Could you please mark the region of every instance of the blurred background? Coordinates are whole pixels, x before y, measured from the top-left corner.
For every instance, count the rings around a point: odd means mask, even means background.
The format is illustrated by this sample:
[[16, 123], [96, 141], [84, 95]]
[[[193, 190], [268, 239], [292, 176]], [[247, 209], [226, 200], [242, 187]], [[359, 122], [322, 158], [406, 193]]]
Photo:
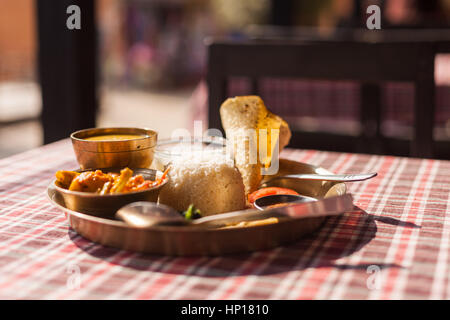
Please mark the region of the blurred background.
[[[447, 42], [447, 30], [450, 25], [450, 0], [395, 0], [373, 1], [338, 0], [284, 0], [107, 0], [85, 1], [2, 0], [0, 14], [0, 158], [67, 137], [69, 132], [88, 126], [144, 126], [158, 130], [160, 138], [168, 138], [175, 128], [192, 128], [194, 120], [208, 121], [208, 88], [206, 80], [208, 55], [205, 39], [210, 37], [239, 41], [250, 39], [284, 39], [300, 41], [320, 40], [337, 42], [360, 37], [369, 32], [366, 27], [366, 7], [372, 3], [381, 6], [383, 31], [409, 30], [414, 35], [414, 30], [428, 41]], [[357, 135], [361, 131], [359, 83], [355, 81], [342, 81], [270, 78], [260, 81], [258, 92], [271, 110], [288, 119], [291, 126], [311, 131], [325, 129], [342, 134]], [[410, 82], [384, 82], [380, 88], [382, 122], [380, 129], [383, 136], [411, 136], [414, 124], [414, 88]], [[450, 57], [445, 51], [436, 55], [434, 67], [435, 101], [433, 139], [443, 143], [450, 141]], [[235, 76], [226, 88], [228, 96], [255, 93], [250, 79]], [[64, 9], [71, 4], [78, 4], [81, 9], [81, 30], [65, 30], [65, 21], [68, 16]], [[93, 80], [78, 82], [73, 90], [67, 76], [91, 77], [93, 73]], [[379, 153], [408, 155], [407, 151], [397, 151], [392, 149], [378, 149]], [[441, 153], [432, 156], [443, 158], [448, 157], [445, 144]], [[93, 96], [91, 100], [77, 100], [80, 93]], [[75, 66], [61, 69], [61, 63], [70, 63], [74, 61]], [[84, 63], [89, 57], [95, 57], [95, 61]], [[96, 89], [90, 93], [84, 86]], [[88, 121], [77, 121], [85, 115]], [[350, 145], [347, 151], [356, 151]], [[58, 87], [62, 82], [66, 87]]]

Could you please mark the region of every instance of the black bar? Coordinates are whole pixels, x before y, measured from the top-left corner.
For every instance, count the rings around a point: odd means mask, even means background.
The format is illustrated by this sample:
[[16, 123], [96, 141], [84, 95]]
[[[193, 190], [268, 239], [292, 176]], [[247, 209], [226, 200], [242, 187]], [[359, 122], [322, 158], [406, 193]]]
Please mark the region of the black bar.
[[[96, 112], [98, 104], [96, 88], [97, 82], [97, 65], [96, 60], [97, 54], [95, 14], [95, 0], [37, 0], [37, 21], [39, 46], [38, 55], [38, 66], [42, 95], [42, 113], [41, 117], [44, 133], [44, 143], [55, 141], [69, 136], [71, 132], [84, 128], [95, 127]], [[66, 25], [67, 18], [71, 15], [66, 13], [67, 7], [71, 5], [78, 5], [81, 10], [81, 29], [69, 30]]]
[[221, 124], [219, 109], [221, 105], [225, 99], [227, 95], [227, 78], [223, 76], [222, 64], [216, 62], [222, 60], [222, 54], [220, 50], [216, 50], [215, 46], [208, 46], [208, 68], [207, 72], [208, 94], [208, 127], [218, 129], [224, 134], [223, 128]]
[[234, 42], [223, 41], [210, 44], [209, 48], [210, 52], [221, 52], [209, 60], [215, 63], [209, 63], [208, 67], [218, 63], [222, 64], [218, 71], [225, 75], [233, 76], [264, 77], [301, 77], [311, 79], [344, 80], [375, 81], [382, 81], [388, 79], [392, 81], [411, 81], [416, 75], [416, 67], [420, 52], [421, 44], [415, 43], [388, 43], [326, 42], [266, 41]]
[[250, 84], [250, 91], [252, 95], [259, 95], [259, 82], [257, 78], [252, 78]]
[[360, 117], [362, 130], [360, 143], [358, 148], [360, 152], [379, 154], [383, 154], [384, 152], [381, 141], [381, 89], [379, 83], [363, 83], [361, 86], [361, 94]]
[[273, 0], [271, 2], [271, 19], [272, 25], [281, 26], [293, 26], [293, 13], [294, 5], [293, 0], [285, 0], [281, 1]]
[[417, 78], [415, 82], [415, 94], [416, 96], [414, 108], [414, 136], [411, 143], [411, 155], [416, 157], [429, 158], [433, 157], [433, 132], [435, 116], [435, 94], [434, 71], [434, 53], [435, 51], [433, 47], [424, 45], [421, 49], [421, 55], [418, 64]]

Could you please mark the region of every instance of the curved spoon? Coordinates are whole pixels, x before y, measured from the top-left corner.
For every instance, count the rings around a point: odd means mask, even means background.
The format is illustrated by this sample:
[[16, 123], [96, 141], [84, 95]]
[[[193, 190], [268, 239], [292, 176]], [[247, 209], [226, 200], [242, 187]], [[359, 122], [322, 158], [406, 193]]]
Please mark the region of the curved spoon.
[[124, 206], [117, 211], [116, 218], [125, 222], [129, 225], [136, 227], [144, 228], [159, 225], [184, 225], [190, 223], [182, 215], [172, 208], [166, 205], [143, 201], [138, 201]]
[[294, 174], [279, 176], [274, 177], [268, 180], [263, 181], [264, 184], [275, 180], [282, 179], [299, 179], [314, 180], [318, 180], [338, 182], [350, 182], [361, 181], [369, 179], [377, 176], [377, 173], [370, 173], [366, 174]]

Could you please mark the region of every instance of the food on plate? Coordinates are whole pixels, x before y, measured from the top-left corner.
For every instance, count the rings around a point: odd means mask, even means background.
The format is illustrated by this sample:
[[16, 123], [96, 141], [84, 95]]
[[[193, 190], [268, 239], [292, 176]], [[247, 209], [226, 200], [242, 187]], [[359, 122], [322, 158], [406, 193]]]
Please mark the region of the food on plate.
[[[239, 97], [229, 98], [221, 105], [220, 109], [221, 121], [226, 133], [227, 140], [233, 144], [234, 156], [237, 167], [242, 174], [246, 195], [247, 195], [257, 190], [262, 178], [261, 170], [262, 166], [269, 167], [278, 141], [279, 148], [280, 152], [289, 142], [291, 134], [288, 124], [280, 117], [270, 112], [266, 107], [262, 99], [258, 96], [241, 96]], [[263, 160], [259, 159], [261, 154], [259, 139], [261, 132], [260, 130], [266, 130], [267, 136], [267, 141], [266, 152], [261, 153], [267, 155]], [[275, 135], [276, 139], [272, 139], [272, 129], [279, 129], [278, 135]], [[256, 135], [248, 134], [249, 130], [255, 130]], [[256, 154], [251, 154], [251, 150], [255, 150], [254, 145], [257, 150]]]
[[244, 221], [232, 224], [230, 224], [221, 228], [224, 229], [228, 228], [245, 227], [258, 226], [272, 224], [277, 223], [279, 222], [278, 218], [274, 217], [270, 217], [265, 219], [248, 221]]
[[206, 135], [199, 139], [196, 137], [189, 138], [185, 137], [180, 137], [173, 139], [168, 139], [159, 141], [156, 147], [153, 162], [151, 168], [163, 171], [166, 166], [174, 159], [183, 157], [188, 153], [215, 153], [226, 154], [227, 151], [226, 146], [226, 139], [218, 136], [210, 136]]
[[184, 158], [173, 159], [170, 165], [169, 181], [161, 191], [159, 195], [159, 202], [170, 206], [179, 211], [184, 211], [192, 204], [201, 211], [202, 216], [206, 216], [225, 212], [241, 210], [245, 208], [246, 203], [243, 180], [241, 175], [231, 159], [225, 155], [214, 153], [194, 153], [186, 154]]
[[70, 185], [74, 178], [78, 176], [80, 173], [78, 172], [61, 170], [56, 172], [56, 178], [60, 185], [64, 188], [69, 189]]
[[100, 170], [79, 172], [61, 170], [56, 173], [56, 179], [60, 186], [71, 191], [89, 192], [103, 195], [133, 192], [144, 190], [160, 185], [164, 180], [167, 174], [168, 170], [165, 171], [162, 176], [154, 181], [144, 179], [143, 175], [137, 175], [133, 176], [133, 171], [128, 168], [123, 168], [118, 175], [118, 173], [105, 173]]
[[111, 182], [109, 181], [114, 181], [117, 175], [108, 174], [104, 174], [100, 169], [95, 171], [88, 171], [81, 173], [74, 178], [71, 182], [68, 189], [71, 191], [96, 192], [99, 194], [105, 184]]
[[131, 140], [144, 138], [149, 137], [145, 135], [127, 134], [108, 134], [106, 135], [100, 135], [88, 137], [83, 140], [94, 141], [116, 141]]
[[292, 204], [293, 203], [286, 202], [284, 203], [279, 203], [267, 206], [266, 208], [269, 209], [277, 208], [287, 206]]
[[276, 187], [265, 187], [267, 188], [262, 188], [256, 191], [255, 191], [248, 195], [248, 203], [253, 204], [257, 199], [265, 196], [282, 194], [287, 195], [299, 195], [299, 193], [294, 190], [286, 188]]
[[195, 208], [194, 204], [190, 204], [187, 210], [182, 212], [183, 217], [187, 220], [191, 220], [200, 218], [201, 216], [201, 212], [199, 209]]

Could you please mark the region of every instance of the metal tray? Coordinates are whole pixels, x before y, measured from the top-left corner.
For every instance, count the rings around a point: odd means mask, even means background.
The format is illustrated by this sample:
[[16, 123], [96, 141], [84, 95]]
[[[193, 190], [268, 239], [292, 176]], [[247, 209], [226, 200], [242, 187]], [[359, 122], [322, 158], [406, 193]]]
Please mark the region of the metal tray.
[[[154, 254], [176, 256], [215, 256], [233, 253], [248, 252], [273, 248], [296, 240], [317, 230], [327, 217], [300, 219], [286, 219], [274, 224], [224, 229], [210, 229], [188, 226], [184, 227], [164, 226], [142, 229], [131, 227], [118, 220], [108, 219], [73, 211], [66, 208], [64, 201], [51, 184], [48, 188], [47, 193], [51, 202], [65, 212], [70, 226], [82, 236], [94, 242], [104, 245], [132, 251]], [[271, 186], [287, 187], [295, 190], [301, 194], [319, 199], [339, 195], [346, 194], [346, 187], [344, 183], [307, 180], [284, 180], [284, 182], [274, 182]], [[278, 175], [297, 173], [308, 173], [329, 174], [330, 172], [322, 168], [307, 164], [280, 158], [280, 167]]]

